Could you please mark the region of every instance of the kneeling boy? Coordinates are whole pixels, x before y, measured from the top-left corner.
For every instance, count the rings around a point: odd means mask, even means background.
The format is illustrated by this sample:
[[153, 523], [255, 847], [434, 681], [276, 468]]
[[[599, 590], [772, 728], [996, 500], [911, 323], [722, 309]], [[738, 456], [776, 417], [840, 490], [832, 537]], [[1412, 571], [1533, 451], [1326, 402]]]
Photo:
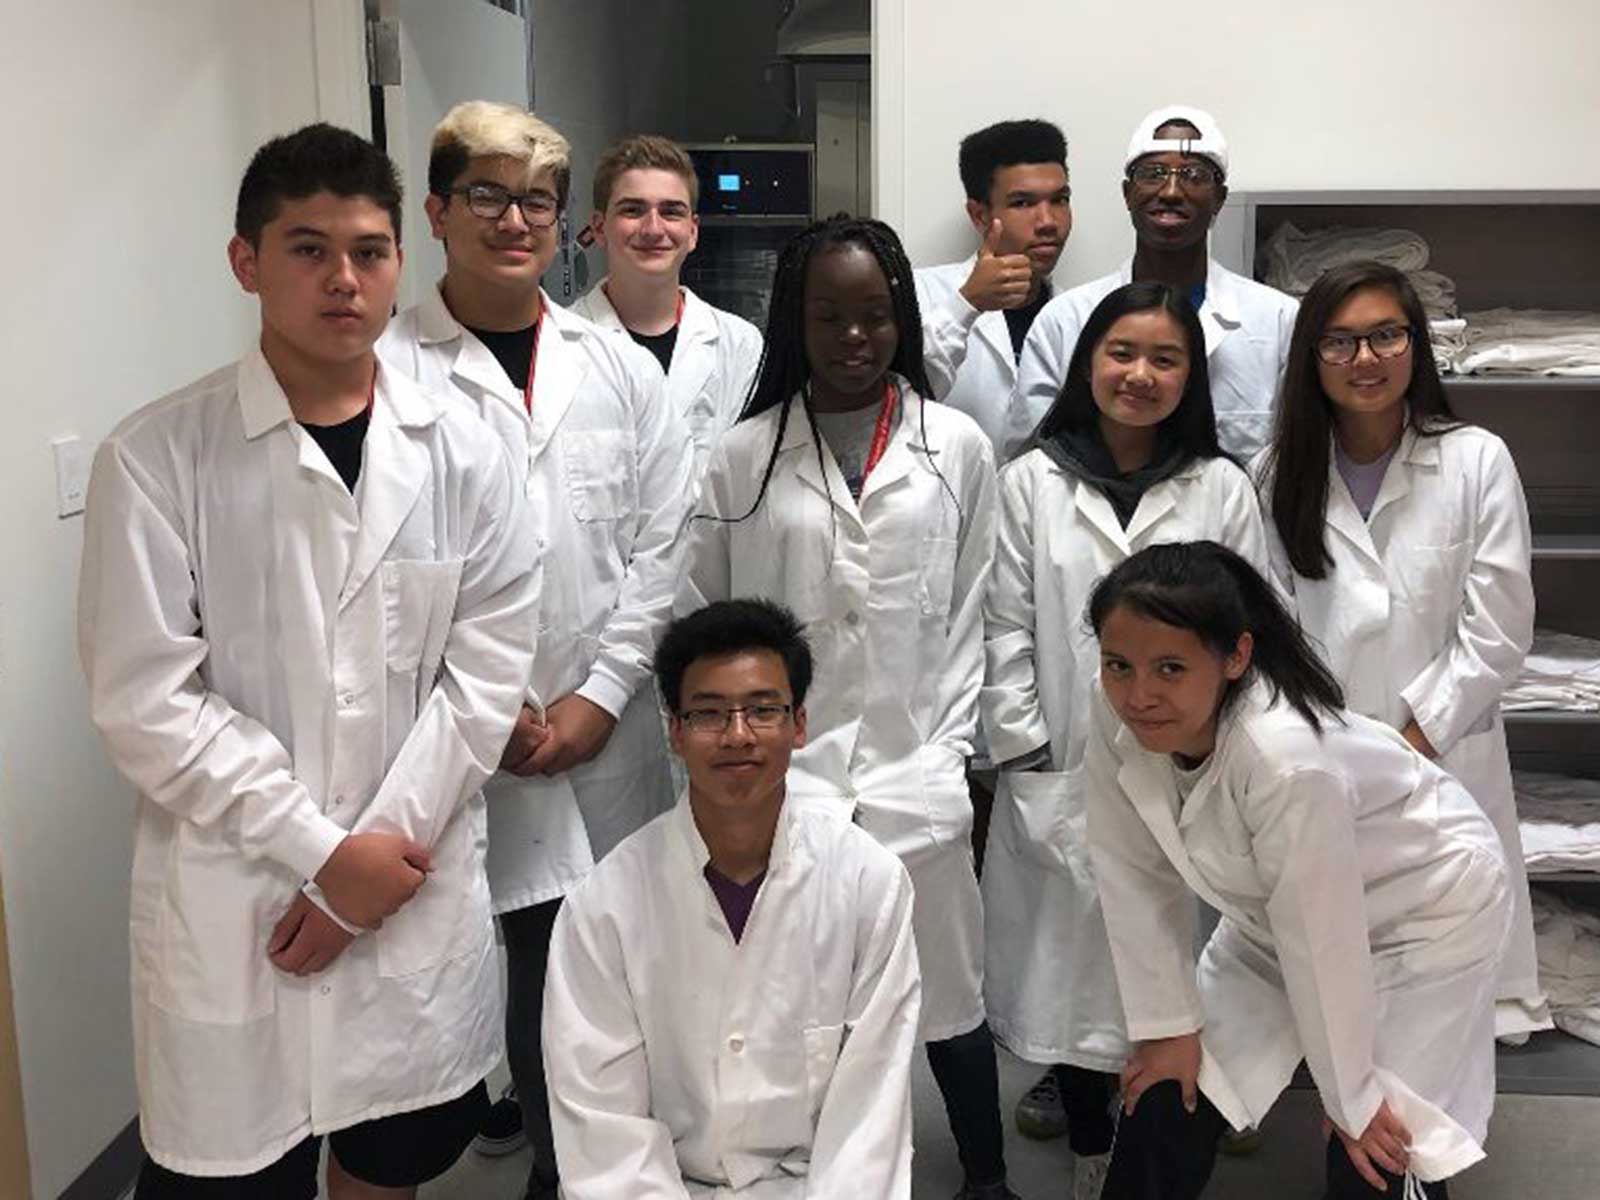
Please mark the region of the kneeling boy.
[[908, 876], [896, 857], [838, 814], [785, 803], [785, 778], [792, 751], [804, 742], [811, 654], [793, 614], [765, 600], [718, 602], [673, 622], [654, 661], [674, 748], [684, 761], [689, 783], [677, 806], [620, 844], [568, 897], [555, 925], [546, 990], [544, 1044], [563, 1194], [569, 1200], [740, 1195], [767, 1200], [806, 1196], [910, 1200], [910, 1077], [920, 998]]

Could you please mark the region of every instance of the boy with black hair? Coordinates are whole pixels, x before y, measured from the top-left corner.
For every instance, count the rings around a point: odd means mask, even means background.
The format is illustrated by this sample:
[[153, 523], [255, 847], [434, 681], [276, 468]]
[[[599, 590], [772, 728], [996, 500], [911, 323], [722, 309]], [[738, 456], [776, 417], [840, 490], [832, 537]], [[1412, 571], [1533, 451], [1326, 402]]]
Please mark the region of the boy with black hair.
[[533, 538], [501, 445], [479, 419], [380, 366], [372, 350], [393, 305], [400, 265], [400, 189], [389, 159], [357, 135], [319, 123], [265, 144], [244, 173], [228, 260], [242, 288], [260, 299], [260, 345], [233, 364], [131, 415], [99, 447], [89, 493], [79, 603], [80, 642], [93, 716], [117, 765], [139, 790], [131, 902], [132, 990], [141, 1133], [148, 1152], [137, 1197], [315, 1198], [321, 1135], [330, 1135], [329, 1196], [405, 1198], [456, 1161], [488, 1103], [482, 1080], [499, 1057], [496, 957], [483, 871], [484, 783], [509, 734], [532, 659], [526, 631], [539, 591]]
[[565, 1200], [614, 1200], [620, 1196], [793, 1198], [855, 1196], [910, 1200], [910, 1064], [916, 1042], [920, 995], [909, 876], [897, 858], [841, 813], [785, 800], [789, 756], [805, 739], [811, 654], [795, 615], [768, 600], [715, 602], [672, 623], [654, 660], [673, 745], [685, 763], [689, 785], [675, 808], [626, 840], [569, 895], [555, 924], [547, 987], [544, 1047]]
[[937, 398], [973, 416], [999, 452], [1021, 347], [1035, 317], [1052, 296], [1050, 279], [1072, 226], [1065, 137], [1057, 126], [1041, 119], [1003, 121], [970, 134], [960, 145], [958, 165], [966, 197], [966, 213], [980, 244], [975, 255], [961, 262], [919, 269], [915, 277], [924, 318], [925, 361]]
[[574, 304], [572, 310], [604, 328], [624, 333], [655, 355], [665, 376], [668, 398], [686, 423], [694, 443], [696, 484], [715, 441], [738, 419], [752, 385], [762, 352], [762, 332], [743, 318], [710, 305], [680, 282], [683, 265], [698, 241], [698, 181], [690, 155], [674, 141], [655, 135], [637, 135], [620, 140], [605, 151], [596, 167], [590, 232], [608, 254], [609, 274]]
[[673, 792], [661, 719], [648, 683], [654, 643], [669, 618], [678, 575], [680, 535], [688, 516], [693, 450], [690, 435], [664, 394], [661, 371], [645, 350], [552, 303], [539, 284], [559, 248], [557, 226], [570, 184], [570, 144], [546, 122], [513, 105], [471, 100], [450, 109], [434, 132], [425, 207], [433, 234], [446, 245], [446, 274], [417, 305], [397, 318], [379, 346], [387, 361], [481, 416], [499, 433], [515, 465], [517, 491], [529, 499], [539, 545], [548, 562], [540, 613], [528, 620], [524, 641], [537, 646], [519, 718], [489, 787], [488, 880], [507, 951], [507, 1052], [524, 1131], [535, 1151], [526, 1194], [533, 1200], [554, 1200], [557, 1180], [539, 1044], [540, 1012], [551, 928], [562, 898], [614, 845], [672, 805]]

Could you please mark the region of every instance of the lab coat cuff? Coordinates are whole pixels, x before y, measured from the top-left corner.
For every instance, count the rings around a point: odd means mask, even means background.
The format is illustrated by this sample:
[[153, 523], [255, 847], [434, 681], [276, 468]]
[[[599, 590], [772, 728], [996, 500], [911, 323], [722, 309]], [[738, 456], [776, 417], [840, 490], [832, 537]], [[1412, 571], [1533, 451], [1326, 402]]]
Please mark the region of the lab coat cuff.
[[951, 295], [951, 302], [945, 314], [953, 325], [969, 332], [978, 318], [982, 315], [982, 311], [973, 307], [958, 288]]
[[309, 881], [302, 889], [303, 894], [337, 925], [347, 933], [353, 936], [359, 936], [365, 931], [358, 926], [353, 925], [344, 920], [335, 912], [318, 885]]
[[1329, 1112], [1330, 1119], [1353, 1138], [1360, 1138], [1386, 1098], [1375, 1072], [1370, 1071], [1348, 1103], [1342, 1103], [1344, 1098], [1339, 1096], [1341, 1113]]
[[1128, 1034], [1130, 1041], [1137, 1042], [1156, 1040], [1198, 1033], [1202, 1030], [1204, 1023], [1203, 1013], [1197, 1009], [1186, 1014], [1152, 1018], [1129, 1018], [1128, 1023]]
[[1017, 759], [1034, 754], [1049, 747], [1048, 731], [1041, 722], [1030, 722], [1019, 729], [986, 729], [988, 736], [988, 748], [991, 759], [998, 764], [1005, 764]]
[[1457, 743], [1459, 732], [1450, 728], [1448, 705], [1428, 702], [1443, 690], [1435, 683], [1426, 679], [1425, 671], [1400, 692], [1417, 724], [1430, 743], [1441, 756], [1449, 751]]
[[300, 877], [312, 881], [348, 834], [348, 830], [321, 813], [317, 813], [307, 818], [287, 821], [267, 846], [269, 856], [289, 867]]
[[615, 679], [596, 671], [591, 673], [585, 682], [577, 689], [575, 693], [600, 707], [619, 721], [631, 697], [631, 691]]

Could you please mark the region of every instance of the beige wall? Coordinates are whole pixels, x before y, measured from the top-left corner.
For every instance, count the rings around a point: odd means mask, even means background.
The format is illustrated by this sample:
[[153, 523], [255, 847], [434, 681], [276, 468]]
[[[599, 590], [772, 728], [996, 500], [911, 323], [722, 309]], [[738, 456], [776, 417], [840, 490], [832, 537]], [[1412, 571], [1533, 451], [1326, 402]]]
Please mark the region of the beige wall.
[[0, 1200], [25, 1200], [28, 1195], [28, 1163], [23, 1113], [21, 1084], [16, 1042], [2, 889], [0, 889]]

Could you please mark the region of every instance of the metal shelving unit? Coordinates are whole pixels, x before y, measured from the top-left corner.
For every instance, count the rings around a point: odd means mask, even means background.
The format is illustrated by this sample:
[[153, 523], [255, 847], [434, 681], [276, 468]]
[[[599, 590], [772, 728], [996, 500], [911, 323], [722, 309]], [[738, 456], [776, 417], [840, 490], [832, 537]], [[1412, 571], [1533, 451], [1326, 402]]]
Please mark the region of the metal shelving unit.
[[[1600, 310], [1600, 191], [1493, 191], [1234, 192], [1213, 230], [1213, 254], [1224, 264], [1253, 277], [1258, 246], [1285, 220], [1304, 230], [1331, 226], [1412, 228], [1430, 243], [1430, 266], [1453, 278], [1462, 312], [1498, 307]], [[1444, 377], [1453, 405], [1463, 418], [1495, 431], [1510, 446], [1527, 494], [1534, 534], [1533, 573], [1540, 626], [1600, 639], [1600, 409], [1600, 378], [1501, 375]], [[1600, 1047], [1556, 1031], [1534, 1036], [1524, 1047], [1499, 1049], [1499, 1088], [1506, 1093], [1600, 1097]], [[1600, 778], [1600, 713], [1532, 711], [1504, 715], [1514, 765]], [[1532, 878], [1534, 887], [1553, 887], [1572, 902], [1600, 904], [1600, 873], [1566, 872]]]

